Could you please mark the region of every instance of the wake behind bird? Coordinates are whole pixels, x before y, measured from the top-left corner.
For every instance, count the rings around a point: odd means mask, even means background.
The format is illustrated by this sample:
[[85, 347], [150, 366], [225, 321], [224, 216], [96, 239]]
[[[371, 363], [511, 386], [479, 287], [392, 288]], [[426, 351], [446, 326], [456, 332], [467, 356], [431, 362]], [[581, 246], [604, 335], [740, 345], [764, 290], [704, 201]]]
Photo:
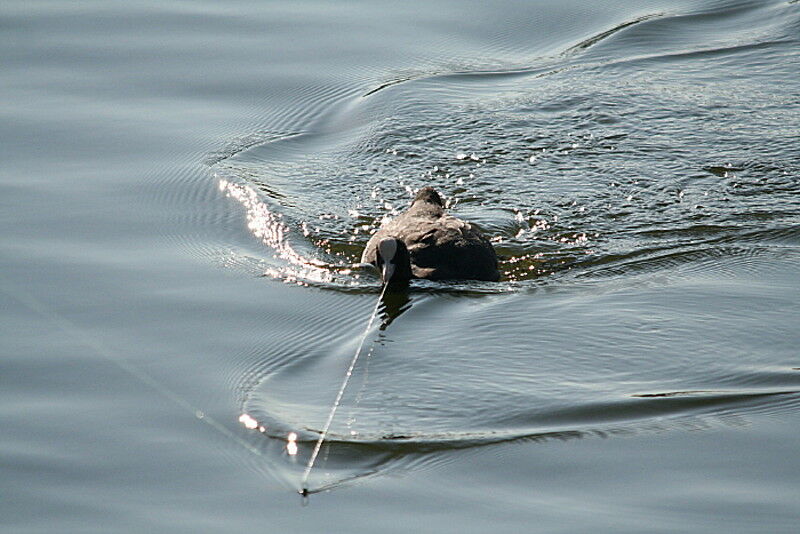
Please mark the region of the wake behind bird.
[[305, 499], [311, 492], [308, 487], [308, 480], [322, 446], [326, 438], [331, 425], [353, 372], [361, 353], [365, 342], [371, 330], [381, 302], [386, 292], [387, 285], [384, 284], [373, 309], [371, 315], [354, 354], [346, 371], [344, 378], [332, 405], [327, 418], [304, 471], [298, 491]]

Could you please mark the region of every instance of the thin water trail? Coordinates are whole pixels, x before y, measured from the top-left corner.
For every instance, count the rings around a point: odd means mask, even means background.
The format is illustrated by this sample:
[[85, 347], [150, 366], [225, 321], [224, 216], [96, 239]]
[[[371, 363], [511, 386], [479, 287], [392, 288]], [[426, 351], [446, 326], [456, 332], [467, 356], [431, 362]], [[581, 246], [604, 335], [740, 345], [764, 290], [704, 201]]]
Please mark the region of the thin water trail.
[[335, 415], [361, 353], [365, 341], [371, 329], [378, 311], [378, 309], [386, 291], [387, 285], [384, 284], [380, 294], [376, 302], [367, 325], [347, 370], [345, 376], [330, 410], [329, 414], [313, 450], [306, 467], [302, 476], [299, 492], [303, 497], [307, 497], [310, 493], [307, 485], [309, 477]]
[[[85, 330], [34, 297], [29, 294], [12, 289], [9, 285], [1, 285], [0, 291], [12, 298], [28, 309], [50, 322], [71, 338], [94, 352], [106, 361], [122, 370], [128, 375], [149, 387], [181, 408], [225, 438], [231, 441], [250, 453], [263, 458], [264, 454], [257, 448], [228, 429], [225, 425], [180, 394], [171, 389], [151, 375], [91, 335]], [[289, 483], [285, 480], [281, 480], [285, 484]]]
[[[235, 434], [224, 425], [182, 396], [90, 335], [81, 328], [34, 297], [12, 289], [7, 286], [0, 286], [1, 291], [35, 313], [48, 320], [69, 336], [92, 350], [108, 362], [116, 366], [132, 377], [150, 387], [182, 409], [186, 411], [224, 437], [232, 441], [254, 455], [264, 457], [263, 452]], [[385, 284], [380, 293], [344, 378], [302, 477], [300, 492], [306, 498], [311, 492], [307, 486], [308, 479], [324, 442], [370, 331], [386, 291]]]

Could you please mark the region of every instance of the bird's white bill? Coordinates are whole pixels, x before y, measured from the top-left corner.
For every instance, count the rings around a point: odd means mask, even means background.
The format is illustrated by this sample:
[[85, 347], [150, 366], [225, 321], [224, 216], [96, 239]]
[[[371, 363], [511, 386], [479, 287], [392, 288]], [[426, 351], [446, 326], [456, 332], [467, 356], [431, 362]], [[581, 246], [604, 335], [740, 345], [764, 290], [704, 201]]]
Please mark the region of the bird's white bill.
[[383, 265], [382, 277], [384, 282], [388, 282], [394, 274], [395, 269], [395, 265], [389, 262], [385, 262]]
[[382, 277], [384, 282], [388, 282], [394, 274], [395, 269], [394, 258], [397, 251], [397, 242], [393, 239], [383, 239], [378, 245], [378, 251], [383, 261]]

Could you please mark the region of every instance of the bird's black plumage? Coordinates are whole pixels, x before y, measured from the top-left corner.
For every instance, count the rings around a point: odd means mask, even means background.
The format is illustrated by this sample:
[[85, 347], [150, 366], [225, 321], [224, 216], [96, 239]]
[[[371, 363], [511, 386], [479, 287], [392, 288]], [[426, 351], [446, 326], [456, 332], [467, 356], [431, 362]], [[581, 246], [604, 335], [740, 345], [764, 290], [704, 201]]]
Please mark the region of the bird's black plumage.
[[494, 248], [485, 236], [471, 224], [446, 213], [441, 197], [432, 187], [423, 187], [416, 195], [409, 209], [381, 227], [369, 240], [362, 254], [362, 262], [379, 265], [378, 244], [385, 239], [396, 239], [406, 246], [410, 263], [410, 273], [413, 278], [436, 280], [476, 280], [499, 281], [497, 258]]

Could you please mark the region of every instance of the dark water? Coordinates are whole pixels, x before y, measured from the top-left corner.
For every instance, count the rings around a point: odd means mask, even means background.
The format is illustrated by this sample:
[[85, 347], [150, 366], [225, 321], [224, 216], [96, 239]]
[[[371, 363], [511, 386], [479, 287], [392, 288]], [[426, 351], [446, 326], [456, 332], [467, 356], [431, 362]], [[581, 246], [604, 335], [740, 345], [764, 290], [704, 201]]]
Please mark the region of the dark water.
[[[0, 368], [0, 527], [9, 532], [268, 531], [389, 532], [795, 532], [800, 518], [800, 77], [800, 3], [789, 1], [654, 2], [350, 3], [207, 3], [5, 2], [0, 8], [1, 183]], [[307, 507], [296, 493], [309, 457], [378, 297], [378, 279], [355, 263], [371, 231], [407, 205], [415, 188], [430, 184], [440, 189], [454, 213], [481, 226], [502, 256], [500, 283], [417, 283], [409, 295], [385, 297], [313, 471]]]

